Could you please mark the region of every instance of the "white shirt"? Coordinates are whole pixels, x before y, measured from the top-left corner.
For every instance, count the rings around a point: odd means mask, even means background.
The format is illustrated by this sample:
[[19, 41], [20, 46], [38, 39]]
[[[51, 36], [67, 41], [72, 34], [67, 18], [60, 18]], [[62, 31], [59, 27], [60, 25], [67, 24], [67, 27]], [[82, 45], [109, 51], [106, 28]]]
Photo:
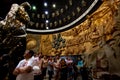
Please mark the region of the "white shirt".
[[34, 64], [33, 69], [33, 73], [34, 75], [38, 75], [41, 74], [42, 70], [41, 69], [42, 63], [42, 59], [39, 59], [39, 57], [34, 57], [34, 62], [33, 66]]
[[[29, 60], [24, 59], [20, 61], [16, 68], [24, 68], [28, 66], [29, 66], [33, 67], [34, 65], [33, 66], [34, 58], [30, 58]], [[16, 80], [34, 80], [34, 77], [33, 72], [29, 72], [31, 73], [22, 73], [17, 75]]]

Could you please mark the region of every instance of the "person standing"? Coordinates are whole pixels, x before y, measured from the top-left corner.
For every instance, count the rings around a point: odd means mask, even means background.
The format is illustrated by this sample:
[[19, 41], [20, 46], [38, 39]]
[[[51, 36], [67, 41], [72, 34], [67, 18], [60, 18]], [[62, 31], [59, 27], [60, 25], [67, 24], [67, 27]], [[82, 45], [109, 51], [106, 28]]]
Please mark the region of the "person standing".
[[49, 80], [51, 80], [53, 76], [54, 73], [53, 62], [54, 64], [53, 59], [50, 55], [48, 62], [48, 70]]
[[34, 60], [34, 56], [33, 58], [34, 52], [35, 51], [30, 50], [26, 50], [23, 56], [24, 56], [24, 59], [20, 61], [16, 67], [13, 72], [13, 74], [17, 76], [16, 79], [17, 80], [27, 80], [25, 79], [30, 80], [34, 80], [33, 69], [34, 64], [33, 66], [34, 62], [33, 64]]
[[61, 60], [59, 55], [56, 55], [54, 59], [53, 68], [54, 66], [54, 76], [55, 80], [59, 80], [60, 76], [60, 60]]
[[34, 63], [35, 63], [34, 67], [33, 68], [34, 80], [43, 80], [42, 71], [43, 60], [42, 59], [42, 54], [41, 53], [36, 56], [35, 57]]
[[81, 72], [81, 71], [84, 66], [84, 61], [81, 56], [79, 57], [78, 58], [77, 66], [78, 68], [80, 74]]
[[68, 67], [64, 58], [62, 60], [61, 58], [60, 65], [60, 79], [58, 80], [67, 80], [68, 72]]
[[73, 59], [72, 61], [71, 57], [67, 57], [66, 59], [66, 63], [68, 67], [68, 79], [71, 80], [73, 79], [74, 72], [73, 65]]
[[42, 60], [43, 64], [42, 65], [42, 75], [44, 79], [46, 76], [48, 63], [48, 59], [46, 55], [45, 54]]

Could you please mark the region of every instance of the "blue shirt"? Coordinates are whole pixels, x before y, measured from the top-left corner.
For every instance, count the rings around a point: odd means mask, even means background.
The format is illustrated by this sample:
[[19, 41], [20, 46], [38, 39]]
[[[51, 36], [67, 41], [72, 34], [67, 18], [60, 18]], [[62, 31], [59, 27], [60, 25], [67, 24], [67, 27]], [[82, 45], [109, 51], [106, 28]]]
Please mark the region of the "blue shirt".
[[84, 63], [83, 60], [78, 61], [78, 64], [77, 64], [79, 67], [83, 67]]

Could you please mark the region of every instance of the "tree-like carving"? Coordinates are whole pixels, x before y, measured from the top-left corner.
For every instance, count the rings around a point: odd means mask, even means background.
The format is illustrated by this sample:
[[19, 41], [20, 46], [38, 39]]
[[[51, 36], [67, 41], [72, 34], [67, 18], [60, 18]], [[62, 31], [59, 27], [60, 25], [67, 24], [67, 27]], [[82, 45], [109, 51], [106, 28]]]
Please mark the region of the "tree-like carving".
[[66, 46], [65, 41], [65, 39], [63, 39], [60, 33], [59, 34], [53, 35], [53, 38], [52, 47], [56, 49], [56, 50], [62, 48], [64, 48]]

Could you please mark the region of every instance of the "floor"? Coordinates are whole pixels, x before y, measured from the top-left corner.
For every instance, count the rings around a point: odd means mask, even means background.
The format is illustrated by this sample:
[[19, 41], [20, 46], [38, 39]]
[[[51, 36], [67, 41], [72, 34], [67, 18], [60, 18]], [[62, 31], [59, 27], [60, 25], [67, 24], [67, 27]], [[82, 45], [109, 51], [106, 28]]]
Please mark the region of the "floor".
[[[78, 76], [77, 80], [82, 80], [81, 76]], [[48, 75], [46, 75], [46, 78], [45, 76], [44, 80], [48, 80]], [[54, 77], [51, 79], [54, 80]]]

